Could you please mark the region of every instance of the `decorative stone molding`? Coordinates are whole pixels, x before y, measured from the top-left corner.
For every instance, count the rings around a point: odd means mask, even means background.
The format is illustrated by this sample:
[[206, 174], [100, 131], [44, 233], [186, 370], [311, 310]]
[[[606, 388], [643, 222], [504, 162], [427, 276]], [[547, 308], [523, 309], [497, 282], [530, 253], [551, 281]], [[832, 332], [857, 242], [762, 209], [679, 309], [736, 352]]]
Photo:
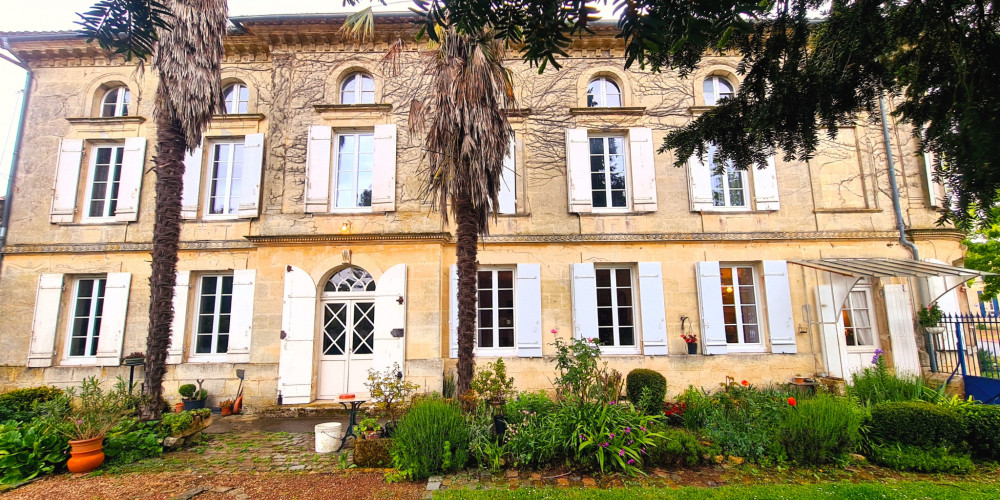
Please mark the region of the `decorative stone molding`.
[[[967, 236], [965, 233], [959, 230], [950, 228], [944, 228], [940, 229], [910, 229], [906, 230], [907, 235], [912, 239], [916, 240], [939, 239], [947, 239], [955, 241], [964, 241]], [[898, 236], [898, 233], [894, 233]]]
[[480, 238], [485, 242], [494, 243], [567, 243], [618, 242], [727, 241], [768, 241], [839, 240], [884, 239], [893, 240], [898, 238], [898, 233], [891, 231], [810, 231], [808, 232], [758, 232], [736, 233], [732, 232], [696, 233], [602, 234], [532, 235], [491, 235]]
[[[153, 243], [94, 243], [92, 244], [17, 244], [4, 246], [2, 254], [34, 254], [57, 253], [94, 253], [117, 252], [151, 252]], [[178, 245], [181, 250], [227, 250], [250, 249], [254, 247], [250, 242], [239, 240], [225, 240], [221, 241], [210, 241], [182, 242]]]
[[453, 243], [453, 236], [449, 233], [416, 233], [408, 234], [402, 233], [400, 234], [352, 234], [292, 235], [272, 235], [246, 236], [245, 238], [255, 246], [277, 246], [291, 244], [340, 243], [367, 242], [402, 243], [418, 242], [441, 243]]
[[600, 116], [633, 116], [645, 114], [646, 107], [574, 107], [569, 109], [570, 114], [575, 115]]
[[317, 104], [313, 105], [315, 111], [322, 113], [383, 113], [387, 114], [392, 111], [392, 104], [383, 103], [377, 104]]
[[146, 121], [146, 118], [141, 116], [125, 116], [123, 117], [75, 117], [66, 119], [73, 127], [75, 133], [79, 136], [89, 137], [95, 135], [103, 138], [108, 136], [117, 137], [128, 137], [138, 135], [139, 126]]
[[252, 134], [260, 132], [260, 122], [265, 119], [265, 115], [257, 113], [245, 113], [243, 114], [218, 114], [214, 115], [209, 123], [205, 133], [206, 136], [234, 136]]

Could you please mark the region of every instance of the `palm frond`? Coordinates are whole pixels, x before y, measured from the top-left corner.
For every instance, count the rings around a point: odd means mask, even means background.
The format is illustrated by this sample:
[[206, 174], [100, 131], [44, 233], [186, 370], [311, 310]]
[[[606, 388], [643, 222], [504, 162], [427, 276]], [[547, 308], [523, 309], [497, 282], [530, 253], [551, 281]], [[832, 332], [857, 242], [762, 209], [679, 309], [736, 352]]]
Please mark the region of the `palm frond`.
[[374, 37], [374, 15], [371, 5], [348, 16], [339, 31], [345, 37], [360, 42], [371, 41]]
[[152, 55], [156, 43], [159, 38], [157, 30], [170, 30], [171, 16], [169, 10], [163, 3], [153, 0], [101, 0], [84, 13], [78, 13], [80, 20], [75, 22], [82, 27], [78, 31], [87, 38], [88, 43], [96, 40], [103, 50], [122, 55], [128, 61], [135, 59], [143, 61]]

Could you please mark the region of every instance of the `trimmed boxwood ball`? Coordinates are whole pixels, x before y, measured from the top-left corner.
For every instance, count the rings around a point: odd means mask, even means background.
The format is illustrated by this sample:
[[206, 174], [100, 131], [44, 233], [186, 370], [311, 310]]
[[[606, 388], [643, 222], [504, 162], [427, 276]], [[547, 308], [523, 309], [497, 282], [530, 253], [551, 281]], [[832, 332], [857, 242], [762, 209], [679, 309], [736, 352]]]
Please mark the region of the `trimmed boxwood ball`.
[[643, 393], [643, 388], [648, 388], [651, 398], [651, 407], [639, 409], [647, 413], [659, 412], [666, 395], [667, 383], [665, 377], [661, 374], [655, 371], [648, 369], [634, 369], [628, 373], [626, 380], [626, 393], [629, 401], [638, 407]]
[[994, 405], [973, 405], [962, 408], [961, 413], [967, 427], [970, 450], [975, 458], [986, 460], [1000, 460], [1000, 406]]
[[967, 436], [967, 432], [961, 415], [951, 408], [920, 401], [880, 403], [872, 408], [869, 426], [869, 437], [874, 443], [911, 445], [924, 448], [945, 447], [953, 448], [961, 447]]

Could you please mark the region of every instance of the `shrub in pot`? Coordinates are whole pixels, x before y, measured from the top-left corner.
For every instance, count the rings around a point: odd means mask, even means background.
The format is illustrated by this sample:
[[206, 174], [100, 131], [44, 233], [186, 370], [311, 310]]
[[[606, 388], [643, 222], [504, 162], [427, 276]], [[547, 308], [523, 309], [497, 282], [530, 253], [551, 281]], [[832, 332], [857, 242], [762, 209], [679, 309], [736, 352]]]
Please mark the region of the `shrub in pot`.
[[365, 418], [355, 425], [354, 430], [355, 436], [361, 439], [375, 439], [377, 434], [380, 429], [376, 419], [372, 418]]
[[234, 401], [228, 399], [221, 402], [220, 403], [221, 416], [227, 416], [232, 415], [233, 411]]
[[95, 377], [89, 377], [82, 382], [78, 392], [74, 387], [66, 391], [65, 402], [54, 400], [45, 406], [49, 419], [66, 424], [54, 428], [68, 436], [71, 449], [71, 457], [67, 463], [67, 467], [71, 472], [78, 473], [88, 472], [97, 468], [104, 462], [103, 443], [106, 434], [128, 416], [134, 413], [134, 402], [127, 390], [127, 383], [119, 378], [112, 390], [105, 392]]
[[204, 408], [208, 394], [207, 390], [203, 389], [202, 386], [203, 380], [197, 380], [197, 389], [194, 384], [184, 384], [179, 387], [178, 391], [182, 398], [185, 411]]

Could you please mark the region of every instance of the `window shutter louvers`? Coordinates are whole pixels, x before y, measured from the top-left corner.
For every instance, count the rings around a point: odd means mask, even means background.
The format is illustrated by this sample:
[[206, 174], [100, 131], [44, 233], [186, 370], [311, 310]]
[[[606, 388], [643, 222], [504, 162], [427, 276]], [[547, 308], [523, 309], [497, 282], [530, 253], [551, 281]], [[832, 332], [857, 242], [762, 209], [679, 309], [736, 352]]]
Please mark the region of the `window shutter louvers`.
[[688, 160], [691, 203], [691, 211], [697, 212], [707, 210], [711, 210], [714, 206], [711, 183], [712, 173], [709, 162], [709, 155], [711, 155], [711, 151], [706, 151], [705, 161], [703, 161], [695, 154]]
[[329, 212], [331, 174], [332, 136], [332, 128], [328, 126], [310, 126], [307, 147], [307, 164], [304, 201], [305, 200], [305, 212]]
[[184, 337], [186, 330], [189, 290], [191, 271], [178, 271], [176, 273], [173, 300], [173, 305], [174, 315], [171, 327], [171, 343], [168, 349], [166, 363], [169, 364], [177, 364], [181, 363], [183, 359]]
[[283, 290], [282, 324], [279, 357], [278, 390], [284, 405], [311, 403], [312, 393], [316, 306], [316, 286], [309, 274], [302, 270], [293, 266], [287, 266], [285, 274]]
[[233, 271], [233, 287], [231, 301], [229, 340], [226, 357], [228, 363], [249, 363], [254, 306], [254, 295], [256, 271], [251, 269]]
[[184, 219], [196, 219], [198, 215], [198, 210], [200, 198], [200, 184], [202, 176], [202, 161], [203, 151], [200, 146], [192, 151], [186, 152], [184, 162], [185, 169], [183, 177], [182, 203], [181, 216]]
[[512, 134], [508, 152], [503, 161], [503, 169], [498, 197], [499, 201], [499, 208], [498, 212], [502, 214], [512, 214], [516, 213], [516, 140]]
[[662, 270], [660, 262], [639, 262], [638, 267], [639, 295], [643, 348], [643, 354], [648, 355], [664, 355], [668, 354]]
[[596, 278], [594, 263], [577, 263], [571, 265], [572, 286], [571, 284], [573, 333], [574, 338], [587, 339], [598, 337], [597, 322], [597, 311]]
[[651, 128], [629, 128], [630, 161], [631, 167], [633, 199], [633, 209], [638, 212], [655, 212], [657, 208], [656, 177], [655, 166], [655, 156]]
[[50, 223], [73, 223], [76, 206], [76, 200], [79, 184], [84, 143], [83, 139], [62, 139], [60, 143], [53, 192], [53, 196], [50, 214]]
[[30, 345], [27, 364], [28, 367], [48, 367], [52, 365], [55, 349], [55, 343], [57, 326], [64, 279], [64, 274], [40, 274], [36, 295], [34, 314], [31, 330]]
[[146, 146], [146, 138], [127, 138], [125, 141], [123, 158], [115, 216], [116, 221], [125, 222], [132, 222], [137, 220], [137, 215], [140, 209], [140, 196], [144, 165]]
[[765, 211], [776, 211], [780, 209], [779, 197], [775, 163], [773, 157], [768, 157], [766, 167], [764, 168], [750, 167], [754, 181], [754, 193], [756, 210]]
[[260, 189], [264, 155], [264, 133], [246, 135], [244, 142], [244, 147], [240, 199], [238, 209], [238, 218], [255, 218], [259, 216], [259, 210], [261, 194]]
[[131, 277], [131, 273], [108, 273], [106, 283], [97, 351], [97, 364], [101, 366], [119, 366], [121, 362], [122, 349], [126, 324]]
[[587, 129], [566, 129], [566, 145], [567, 173], [569, 200], [569, 212], [574, 213], [587, 213], [592, 212], [592, 195], [589, 141]]
[[696, 263], [697, 285], [703, 354], [710, 355], [726, 354], [728, 350], [726, 339], [723, 312], [720, 265], [718, 261], [705, 261]]
[[793, 354], [797, 352], [794, 323], [787, 262], [782, 260], [776, 261], [763, 261], [765, 300], [771, 346], [771, 353], [788, 353]]
[[540, 264], [518, 264], [516, 274], [517, 281], [516, 290], [517, 295], [515, 304], [516, 324], [517, 353], [519, 357], [542, 357], [541, 291], [540, 286]]
[[373, 158], [374, 170], [372, 190], [372, 202], [371, 207], [373, 212], [390, 212], [395, 211], [396, 173], [396, 154], [397, 128], [395, 124], [375, 125], [374, 130], [374, 154]]
[[458, 274], [457, 265], [451, 265], [449, 269], [449, 354], [450, 358], [458, 358], [458, 335], [457, 331], [458, 325]]

